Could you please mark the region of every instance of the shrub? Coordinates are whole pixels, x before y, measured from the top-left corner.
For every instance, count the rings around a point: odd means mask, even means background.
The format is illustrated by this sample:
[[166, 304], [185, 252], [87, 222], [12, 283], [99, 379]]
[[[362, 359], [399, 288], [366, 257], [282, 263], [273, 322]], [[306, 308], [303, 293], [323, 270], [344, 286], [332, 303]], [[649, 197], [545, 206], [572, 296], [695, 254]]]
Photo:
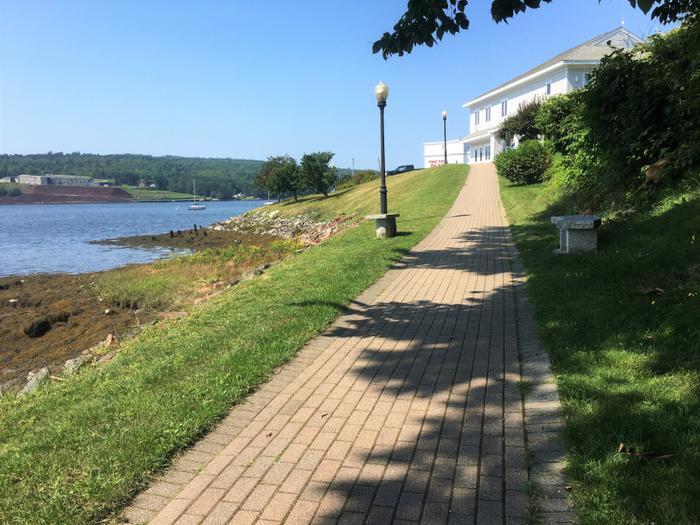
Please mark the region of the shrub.
[[336, 189], [339, 190], [344, 189], [355, 186], [362, 183], [377, 179], [379, 176], [378, 172], [371, 170], [359, 170], [354, 173], [354, 175], [343, 180], [336, 185]]
[[551, 154], [548, 148], [543, 144], [536, 140], [529, 140], [520, 144], [517, 148], [505, 151], [499, 154], [495, 158], [495, 163], [498, 174], [515, 184], [530, 184], [542, 182], [545, 174], [551, 162]]
[[542, 104], [541, 99], [536, 99], [526, 103], [522, 103], [515, 114], [506, 118], [499, 128], [497, 136], [502, 140], [509, 144], [517, 136], [521, 141], [537, 139], [541, 133], [536, 121], [536, 117]]
[[0, 196], [6, 196], [13, 197], [21, 195], [21, 190], [16, 186], [11, 185], [3, 183], [4, 184], [0, 184]]
[[645, 181], [644, 174], [645, 167], [662, 160], [670, 172], [683, 178], [700, 167], [700, 77], [697, 73], [700, 67], [700, 21], [692, 16], [681, 27], [663, 35], [654, 35], [631, 51], [616, 51], [604, 59], [591, 77], [591, 82], [582, 95], [586, 108], [584, 116], [592, 140], [599, 144], [601, 157], [612, 170], [621, 174], [626, 187], [637, 187]]

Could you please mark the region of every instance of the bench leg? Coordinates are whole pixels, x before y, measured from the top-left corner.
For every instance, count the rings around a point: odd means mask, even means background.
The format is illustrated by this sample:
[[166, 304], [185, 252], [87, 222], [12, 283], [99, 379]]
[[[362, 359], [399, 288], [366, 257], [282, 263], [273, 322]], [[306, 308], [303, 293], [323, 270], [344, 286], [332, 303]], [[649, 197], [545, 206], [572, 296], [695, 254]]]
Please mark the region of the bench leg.
[[570, 230], [566, 230], [566, 246], [565, 253], [577, 253], [595, 251], [597, 250], [597, 231], [594, 229], [587, 230], [574, 229]]
[[381, 239], [390, 238], [396, 236], [397, 229], [396, 226], [396, 217], [391, 216], [389, 217], [380, 219], [376, 219], [376, 234], [377, 238]]

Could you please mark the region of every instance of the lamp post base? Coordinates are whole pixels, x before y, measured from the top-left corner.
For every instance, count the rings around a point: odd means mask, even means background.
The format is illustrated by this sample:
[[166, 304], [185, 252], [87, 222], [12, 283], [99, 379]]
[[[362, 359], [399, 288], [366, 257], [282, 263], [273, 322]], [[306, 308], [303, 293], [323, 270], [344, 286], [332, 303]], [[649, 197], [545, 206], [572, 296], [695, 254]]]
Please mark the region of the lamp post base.
[[376, 236], [380, 239], [390, 238], [396, 236], [397, 231], [396, 222], [396, 217], [401, 215], [397, 213], [387, 213], [385, 214], [369, 215], [364, 218], [368, 220], [375, 220], [376, 228]]

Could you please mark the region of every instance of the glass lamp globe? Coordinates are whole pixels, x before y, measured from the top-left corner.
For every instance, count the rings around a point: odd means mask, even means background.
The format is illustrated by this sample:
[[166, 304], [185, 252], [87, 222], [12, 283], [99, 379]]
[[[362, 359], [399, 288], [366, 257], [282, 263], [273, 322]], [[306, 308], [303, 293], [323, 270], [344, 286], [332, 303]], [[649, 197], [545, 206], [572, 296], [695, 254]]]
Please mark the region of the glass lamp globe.
[[378, 104], [385, 104], [389, 93], [389, 89], [387, 85], [381, 82], [374, 88], [376, 100]]

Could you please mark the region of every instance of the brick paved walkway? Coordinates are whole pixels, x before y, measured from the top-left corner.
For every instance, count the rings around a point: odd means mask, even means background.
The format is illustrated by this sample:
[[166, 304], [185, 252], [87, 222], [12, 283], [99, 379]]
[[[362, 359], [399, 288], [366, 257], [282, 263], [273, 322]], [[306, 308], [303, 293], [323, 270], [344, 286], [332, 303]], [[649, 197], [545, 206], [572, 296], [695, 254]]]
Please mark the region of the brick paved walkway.
[[[500, 202], [494, 169], [491, 164], [474, 167], [462, 192], [442, 223], [399, 264], [353, 303], [347, 313], [305, 348], [267, 384], [232, 411], [217, 429], [179, 459], [167, 473], [136, 499], [123, 515], [127, 521], [163, 524], [314, 523], [394, 523], [525, 524], [528, 518], [528, 479], [539, 484], [541, 517], [549, 523], [570, 523], [573, 515], [564, 488], [558, 397], [549, 370], [549, 360], [540, 348], [530, 308], [522, 291], [523, 275]], [[521, 397], [520, 379], [528, 381], [526, 400]]]

